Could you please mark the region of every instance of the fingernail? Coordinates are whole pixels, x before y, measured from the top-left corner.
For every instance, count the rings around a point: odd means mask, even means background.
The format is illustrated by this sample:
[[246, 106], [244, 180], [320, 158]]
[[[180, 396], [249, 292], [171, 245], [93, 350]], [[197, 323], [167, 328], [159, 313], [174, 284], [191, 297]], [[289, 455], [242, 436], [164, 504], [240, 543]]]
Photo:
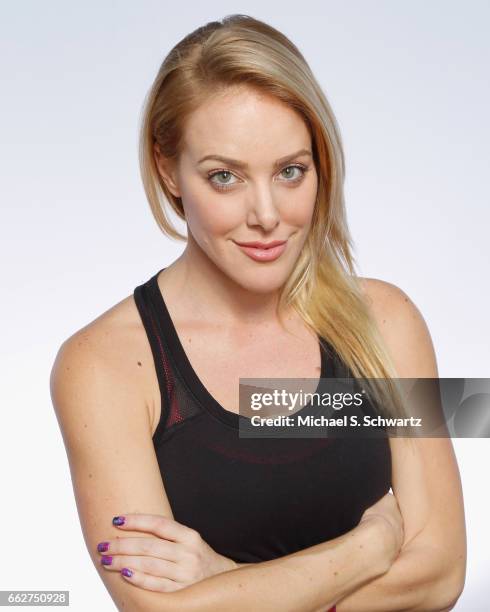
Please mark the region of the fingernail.
[[122, 568], [121, 573], [123, 575], [126, 577], [130, 577], [133, 575], [133, 571], [131, 569], [127, 568]]
[[105, 556], [105, 555], [101, 557], [101, 564], [104, 565], [111, 565], [113, 560], [112, 556]]
[[109, 546], [109, 542], [102, 542], [97, 545], [97, 551], [100, 552], [105, 552], [108, 550]]
[[123, 525], [125, 522], [125, 517], [123, 516], [117, 516], [112, 519], [112, 521], [113, 525], [118, 526]]

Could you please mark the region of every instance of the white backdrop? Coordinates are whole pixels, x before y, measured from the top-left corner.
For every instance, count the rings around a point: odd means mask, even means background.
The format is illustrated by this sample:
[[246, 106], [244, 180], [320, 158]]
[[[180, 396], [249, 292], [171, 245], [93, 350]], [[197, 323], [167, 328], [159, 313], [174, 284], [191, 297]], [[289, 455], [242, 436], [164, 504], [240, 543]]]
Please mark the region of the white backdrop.
[[[66, 455], [49, 395], [49, 372], [61, 342], [120, 300], [179, 254], [184, 247], [162, 236], [151, 216], [140, 181], [137, 157], [138, 122], [145, 95], [165, 54], [188, 32], [210, 20], [240, 12], [262, 19], [284, 32], [299, 46], [323, 86], [339, 122], [345, 147], [347, 169], [346, 202], [361, 275], [390, 281], [403, 289], [419, 307], [432, 333], [441, 377], [489, 377], [489, 200], [490, 82], [487, 75], [490, 57], [490, 2], [421, 1], [255, 2], [218, 1], [169, 3], [146, 0], [111, 2], [104, 0], [73, 3], [52, 1], [0, 3], [0, 58], [2, 75], [0, 161], [2, 218], [0, 247], [2, 264], [2, 420], [0, 452], [3, 497], [1, 506], [2, 558], [0, 589], [69, 589], [73, 611], [116, 609], [88, 556], [79, 525]], [[490, 458], [488, 439], [456, 439], [454, 443], [463, 480], [469, 545], [466, 589], [455, 609], [470, 612], [488, 610], [490, 563], [487, 505], [489, 501], [482, 467]]]

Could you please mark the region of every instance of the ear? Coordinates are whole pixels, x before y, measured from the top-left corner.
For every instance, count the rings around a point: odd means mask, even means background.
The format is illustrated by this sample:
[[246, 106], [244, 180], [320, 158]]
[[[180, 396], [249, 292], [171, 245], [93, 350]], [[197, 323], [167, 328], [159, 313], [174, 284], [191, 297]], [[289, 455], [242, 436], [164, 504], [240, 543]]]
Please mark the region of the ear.
[[153, 146], [155, 161], [158, 171], [165, 184], [171, 193], [176, 197], [181, 197], [176, 178], [176, 169], [170, 160], [162, 155], [159, 145], [155, 142]]

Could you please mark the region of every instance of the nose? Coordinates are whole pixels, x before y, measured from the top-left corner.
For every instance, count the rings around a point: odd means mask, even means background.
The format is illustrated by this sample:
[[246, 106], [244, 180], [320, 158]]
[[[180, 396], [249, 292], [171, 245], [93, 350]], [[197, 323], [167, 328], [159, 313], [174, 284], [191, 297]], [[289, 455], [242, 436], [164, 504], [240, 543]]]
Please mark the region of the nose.
[[280, 220], [279, 212], [272, 192], [269, 186], [259, 186], [251, 193], [252, 200], [248, 208], [247, 222], [249, 226], [260, 226], [266, 231], [271, 231], [279, 224]]

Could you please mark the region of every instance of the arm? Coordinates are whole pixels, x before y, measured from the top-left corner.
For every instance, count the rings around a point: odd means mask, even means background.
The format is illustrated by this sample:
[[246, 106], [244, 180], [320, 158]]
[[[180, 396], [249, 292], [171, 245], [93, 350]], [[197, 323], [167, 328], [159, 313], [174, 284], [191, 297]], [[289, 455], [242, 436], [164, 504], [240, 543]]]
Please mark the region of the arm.
[[[417, 438], [412, 449], [403, 438], [390, 438], [393, 466], [393, 491], [396, 497], [404, 520], [405, 536], [400, 555], [387, 573], [337, 603], [337, 612], [348, 612], [441, 611], [453, 608], [463, 589], [466, 570], [466, 538], [463, 496], [457, 463], [450, 438]], [[377, 281], [370, 288], [374, 314], [391, 354], [400, 378], [437, 378], [438, 374], [435, 354], [429, 332], [421, 314], [405, 293], [393, 285]]]
[[249, 564], [236, 570], [213, 576], [179, 591], [172, 593], [176, 610], [184, 609], [190, 612], [229, 612], [247, 612], [254, 608], [263, 612], [275, 612], [279, 609], [291, 612], [304, 612], [327, 611], [339, 598], [385, 572], [389, 566], [388, 557], [379, 544], [383, 537], [381, 524], [367, 521], [346, 534], [335, 539], [271, 561]]
[[[337, 603], [337, 612], [351, 612], [442, 611], [453, 608], [464, 587], [466, 560], [466, 547], [464, 517], [460, 484], [457, 474], [457, 466], [449, 439], [417, 439], [417, 458], [410, 457], [410, 461], [423, 468], [423, 477], [419, 479], [412, 465], [406, 479], [395, 482], [393, 489], [405, 522], [409, 527], [399, 556], [386, 574], [374, 580]], [[397, 461], [411, 451], [399, 449], [395, 453]], [[391, 440], [397, 445], [403, 444], [404, 440], [400, 438]], [[402, 465], [398, 474], [404, 473]], [[431, 493], [427, 496], [426, 485]], [[404, 467], [408, 470], [408, 463]]]
[[[92, 328], [78, 333], [63, 344], [56, 357], [51, 376], [51, 390], [53, 402], [66, 447], [77, 505], [85, 541], [92, 560], [118, 609], [134, 612], [169, 611], [179, 610], [206, 612], [249, 610], [254, 607], [264, 612], [281, 609], [297, 612], [327, 609], [339, 598], [387, 571], [391, 560], [390, 536], [378, 522], [361, 525], [339, 538], [275, 560], [253, 564], [216, 575], [180, 590], [165, 593], [150, 591], [131, 584], [118, 573], [105, 570], [100, 564], [96, 546], [99, 541], [117, 537], [121, 533], [111, 522], [113, 516], [133, 512], [153, 513], [173, 518], [160, 473], [152, 441], [149, 412], [133, 370], [140, 356], [133, 349], [116, 350], [107, 346], [108, 341], [117, 347], [117, 338], [103, 329]], [[124, 531], [125, 536], [143, 536], [141, 532]]]

